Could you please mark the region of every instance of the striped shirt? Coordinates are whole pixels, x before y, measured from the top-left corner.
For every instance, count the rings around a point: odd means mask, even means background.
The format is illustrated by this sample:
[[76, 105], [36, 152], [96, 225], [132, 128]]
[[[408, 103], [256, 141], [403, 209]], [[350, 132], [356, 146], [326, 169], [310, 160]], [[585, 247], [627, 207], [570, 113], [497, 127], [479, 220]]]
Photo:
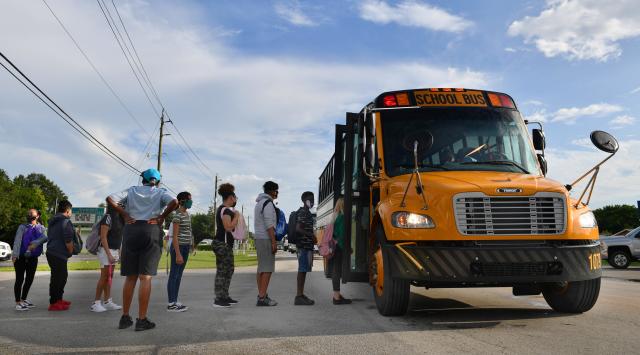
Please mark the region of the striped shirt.
[[179, 225], [178, 238], [178, 243], [181, 245], [193, 245], [193, 240], [192, 233], [190, 216], [188, 212], [176, 211], [172, 221], [173, 225]]

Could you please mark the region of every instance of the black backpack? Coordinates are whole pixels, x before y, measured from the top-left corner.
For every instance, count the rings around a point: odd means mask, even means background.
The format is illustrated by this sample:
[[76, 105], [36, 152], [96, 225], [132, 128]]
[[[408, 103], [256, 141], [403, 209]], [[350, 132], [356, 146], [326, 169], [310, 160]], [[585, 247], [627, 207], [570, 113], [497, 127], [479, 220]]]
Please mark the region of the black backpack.
[[287, 230], [288, 238], [288, 242], [291, 244], [296, 244], [297, 242], [297, 233], [296, 229], [297, 221], [297, 211], [292, 211], [289, 216], [288, 223], [288, 232]]

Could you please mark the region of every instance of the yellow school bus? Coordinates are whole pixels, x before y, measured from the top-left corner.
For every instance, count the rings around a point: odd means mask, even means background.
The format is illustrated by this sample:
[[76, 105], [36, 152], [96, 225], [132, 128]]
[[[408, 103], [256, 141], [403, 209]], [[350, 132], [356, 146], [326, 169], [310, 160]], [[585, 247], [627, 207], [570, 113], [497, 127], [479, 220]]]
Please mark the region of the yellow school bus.
[[[383, 316], [403, 315], [409, 307], [410, 286], [432, 288], [467, 287], [512, 287], [514, 295], [542, 295], [555, 311], [578, 313], [591, 309], [597, 300], [600, 287], [601, 269], [597, 222], [587, 206], [601, 163], [589, 172], [594, 173], [584, 192], [576, 199], [569, 194], [572, 187], [546, 178], [545, 141], [541, 124], [524, 120], [510, 95], [491, 91], [450, 88], [429, 88], [384, 92], [357, 113], [346, 113], [346, 123], [336, 125], [334, 153], [319, 178], [319, 202], [317, 212], [317, 234], [333, 220], [332, 211], [337, 197], [343, 195], [346, 243], [351, 249], [342, 255], [343, 282], [367, 282], [371, 285], [377, 308]], [[617, 149], [615, 138], [597, 130], [591, 137], [597, 147], [613, 155]]]

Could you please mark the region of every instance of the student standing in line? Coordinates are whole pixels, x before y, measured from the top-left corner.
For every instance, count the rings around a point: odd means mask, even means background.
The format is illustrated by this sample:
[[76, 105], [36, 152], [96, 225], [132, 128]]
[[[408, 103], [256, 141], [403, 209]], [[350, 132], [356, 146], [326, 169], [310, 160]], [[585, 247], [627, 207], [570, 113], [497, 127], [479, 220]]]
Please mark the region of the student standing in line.
[[[119, 323], [119, 329], [124, 329], [132, 326], [133, 322], [129, 314], [131, 304], [137, 282], [140, 281], [138, 296], [139, 305], [138, 310], [139, 316], [136, 321], [135, 330], [141, 331], [155, 328], [155, 324], [146, 317], [151, 293], [151, 278], [157, 274], [157, 269], [162, 250], [162, 228], [165, 218], [178, 207], [178, 202], [168, 193], [166, 189], [157, 187], [161, 179], [160, 172], [155, 169], [148, 169], [141, 174], [143, 186], [133, 186], [121, 192], [109, 196], [106, 200], [123, 218], [126, 224], [123, 230], [123, 239], [121, 261], [121, 275], [126, 277], [123, 289], [123, 313]], [[123, 210], [118, 204], [126, 206]]]
[[177, 197], [179, 206], [172, 220], [172, 237], [170, 247], [170, 253], [171, 263], [168, 281], [167, 283], [168, 301], [167, 311], [172, 312], [183, 312], [188, 310], [188, 307], [178, 302], [178, 297], [181, 280], [190, 252], [195, 253], [195, 248], [191, 225], [191, 217], [187, 210], [191, 208], [193, 202], [190, 192], [180, 192]]
[[258, 260], [257, 275], [258, 293], [256, 306], [276, 306], [277, 302], [268, 297], [267, 291], [271, 276], [275, 268], [275, 255], [277, 251], [277, 245], [275, 233], [275, 229], [277, 221], [277, 216], [273, 200], [277, 198], [279, 186], [275, 182], [267, 181], [263, 186], [264, 193], [259, 194], [256, 200], [256, 205], [254, 211], [254, 241]]
[[344, 201], [342, 197], [339, 197], [334, 208], [333, 217], [334, 222], [333, 233], [333, 238], [336, 242], [335, 252], [331, 259], [329, 259], [329, 264], [328, 266], [332, 273], [333, 299], [333, 305], [351, 304], [353, 300], [344, 298], [340, 292], [340, 283], [342, 276], [342, 264], [343, 254], [348, 248], [345, 244], [344, 235], [345, 231], [344, 222], [344, 215], [343, 211], [344, 207]]
[[313, 231], [314, 218], [310, 210], [314, 204], [314, 194], [310, 191], [306, 191], [300, 196], [304, 205], [298, 209], [296, 216], [296, 233], [297, 231], [296, 245], [298, 262], [297, 285], [297, 293], [294, 301], [294, 305], [313, 305], [315, 302], [304, 294], [304, 289], [307, 273], [312, 271], [313, 261], [314, 245], [318, 243]]
[[71, 303], [63, 299], [64, 289], [67, 282], [68, 274], [67, 266], [68, 260], [73, 254], [73, 239], [76, 233], [73, 225], [70, 220], [72, 205], [68, 200], [63, 200], [58, 203], [56, 215], [49, 221], [48, 228], [48, 238], [46, 255], [49, 266], [51, 270], [50, 289], [49, 311], [64, 311], [68, 310]]
[[237, 198], [235, 194], [235, 187], [229, 183], [225, 183], [219, 186], [217, 193], [223, 198], [223, 204], [216, 210], [216, 223], [218, 227], [212, 244], [212, 248], [216, 256], [215, 299], [213, 307], [228, 307], [239, 302], [229, 297], [229, 289], [232, 276], [234, 272], [234, 257], [233, 253], [234, 239], [231, 232], [236, 228], [240, 217], [240, 212], [233, 210], [237, 202]]
[[27, 223], [20, 225], [15, 235], [12, 254], [12, 259], [16, 275], [14, 287], [14, 292], [17, 311], [26, 311], [36, 306], [27, 299], [30, 288], [33, 282], [38, 262], [38, 258], [42, 253], [42, 244], [47, 241], [46, 231], [40, 220], [40, 212], [35, 209], [29, 209], [27, 216]]
[[124, 221], [117, 211], [108, 204], [105, 216], [101, 219], [99, 232], [100, 238], [100, 245], [98, 249], [97, 255], [101, 268], [100, 277], [97, 283], [94, 303], [90, 307], [91, 312], [104, 312], [110, 310], [119, 310], [123, 308], [112, 301], [111, 294], [111, 287], [115, 265], [119, 259]]

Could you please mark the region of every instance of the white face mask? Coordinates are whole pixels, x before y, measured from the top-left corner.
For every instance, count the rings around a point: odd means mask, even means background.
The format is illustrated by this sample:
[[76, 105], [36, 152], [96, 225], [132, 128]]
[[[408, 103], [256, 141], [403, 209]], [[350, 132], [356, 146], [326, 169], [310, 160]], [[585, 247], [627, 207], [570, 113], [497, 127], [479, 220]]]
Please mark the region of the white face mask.
[[305, 202], [305, 206], [310, 209], [311, 208], [312, 208], [314, 204], [313, 201], [307, 200]]

